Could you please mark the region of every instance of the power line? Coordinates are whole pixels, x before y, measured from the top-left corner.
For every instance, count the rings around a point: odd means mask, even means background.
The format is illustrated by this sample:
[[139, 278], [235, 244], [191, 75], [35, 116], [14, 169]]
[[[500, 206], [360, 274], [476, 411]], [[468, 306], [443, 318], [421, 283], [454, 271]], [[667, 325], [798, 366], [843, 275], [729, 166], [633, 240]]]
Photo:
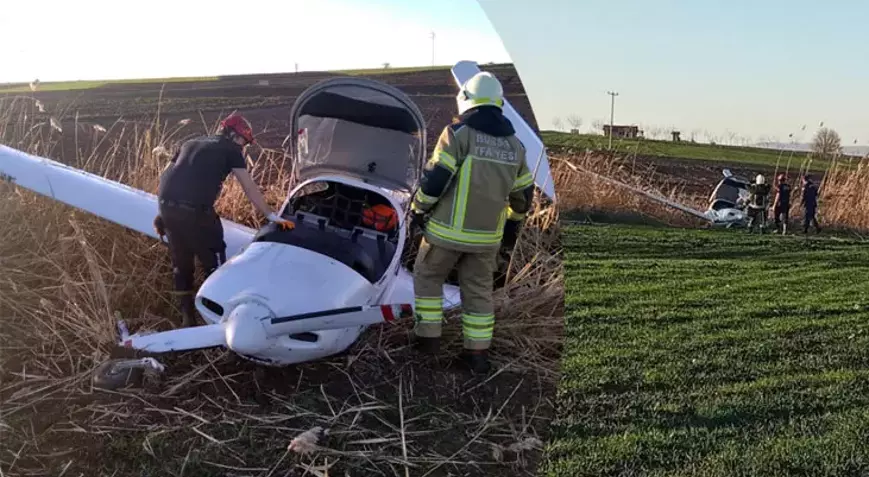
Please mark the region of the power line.
[[432, 43], [431, 48], [432, 46], [431, 56], [432, 66], [435, 66], [435, 40], [436, 36], [434, 31], [430, 32], [430, 37], [432, 41]]
[[608, 91], [607, 94], [611, 96], [611, 117], [609, 135], [609, 149], [612, 150], [612, 140], [614, 125], [614, 107], [615, 97], [619, 95], [619, 92]]

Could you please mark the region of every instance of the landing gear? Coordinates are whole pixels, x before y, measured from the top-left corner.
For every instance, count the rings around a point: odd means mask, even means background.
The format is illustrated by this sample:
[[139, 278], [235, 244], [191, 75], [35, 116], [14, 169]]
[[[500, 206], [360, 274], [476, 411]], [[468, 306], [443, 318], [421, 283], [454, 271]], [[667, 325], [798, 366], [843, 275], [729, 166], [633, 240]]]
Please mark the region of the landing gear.
[[[144, 357], [132, 360], [129, 353], [124, 352], [126, 348], [115, 348], [121, 353], [114, 359], [110, 359], [97, 367], [93, 372], [92, 383], [95, 388], [110, 390], [116, 390], [130, 386], [140, 387], [144, 384], [146, 373], [162, 373], [166, 368], [153, 357]], [[117, 311], [115, 315], [119, 334], [122, 340], [127, 339], [129, 335], [128, 328]]]
[[142, 387], [147, 372], [162, 372], [166, 368], [152, 357], [138, 359], [120, 359], [110, 360], [100, 365], [94, 372], [92, 380], [94, 387], [109, 390], [116, 390], [129, 386]]

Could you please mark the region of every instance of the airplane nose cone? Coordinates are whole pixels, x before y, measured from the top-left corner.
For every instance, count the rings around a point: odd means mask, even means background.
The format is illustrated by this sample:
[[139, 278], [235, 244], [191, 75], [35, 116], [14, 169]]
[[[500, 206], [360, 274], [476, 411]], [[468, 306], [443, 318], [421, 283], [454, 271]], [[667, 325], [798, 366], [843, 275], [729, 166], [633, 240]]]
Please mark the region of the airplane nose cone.
[[256, 303], [243, 303], [234, 308], [227, 319], [226, 334], [226, 344], [232, 350], [241, 354], [255, 354], [268, 348], [271, 344], [261, 319], [271, 316], [270, 310], [263, 305]]

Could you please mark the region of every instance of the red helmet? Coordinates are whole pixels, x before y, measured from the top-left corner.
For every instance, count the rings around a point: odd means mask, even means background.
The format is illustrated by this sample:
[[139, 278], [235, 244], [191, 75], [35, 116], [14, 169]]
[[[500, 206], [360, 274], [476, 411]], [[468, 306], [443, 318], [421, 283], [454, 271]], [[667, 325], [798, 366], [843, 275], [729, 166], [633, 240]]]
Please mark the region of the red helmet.
[[231, 130], [245, 139], [249, 143], [255, 143], [255, 140], [250, 122], [240, 114], [234, 113], [221, 121], [220, 125], [223, 130]]

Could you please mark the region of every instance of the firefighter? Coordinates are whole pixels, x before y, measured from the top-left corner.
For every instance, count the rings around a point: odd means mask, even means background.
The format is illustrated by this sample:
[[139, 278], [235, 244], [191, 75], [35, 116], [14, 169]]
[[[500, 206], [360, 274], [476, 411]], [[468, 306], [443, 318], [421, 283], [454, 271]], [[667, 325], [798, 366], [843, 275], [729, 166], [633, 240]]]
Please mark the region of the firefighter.
[[761, 174], [757, 174], [754, 184], [749, 185], [749, 199], [747, 208], [747, 212], [749, 217], [748, 228], [748, 233], [752, 233], [756, 222], [760, 222], [758, 226], [760, 234], [763, 234], [766, 227], [770, 186], [765, 183], [765, 177]]
[[789, 219], [790, 200], [791, 190], [790, 186], [787, 182], [787, 178], [786, 174], [782, 173], [778, 175], [776, 195], [772, 206], [776, 228], [776, 231], [785, 236]]
[[804, 215], [803, 228], [804, 234], [807, 234], [809, 229], [810, 225], [814, 225], [817, 234], [820, 232], [820, 228], [816, 218], [817, 207], [818, 203], [818, 188], [813, 182], [810, 175], [806, 174], [803, 178], [803, 185], [801, 201], [801, 205], [804, 209]]
[[220, 123], [220, 127], [215, 135], [198, 137], [184, 142], [161, 174], [158, 190], [159, 214], [153, 222], [158, 234], [167, 238], [173, 270], [174, 286], [183, 317], [182, 327], [195, 325], [194, 284], [195, 256], [208, 276], [226, 260], [223, 228], [214, 206], [227, 176], [232, 173], [239, 182], [247, 197], [268, 220], [288, 229], [294, 227], [292, 223], [281, 218], [271, 210], [248, 172], [244, 152], [247, 145], [254, 142], [253, 132], [249, 122], [240, 114], [231, 114]]
[[530, 206], [533, 192], [533, 178], [526, 164], [526, 150], [515, 134], [514, 125], [502, 114], [503, 87], [490, 72], [481, 72], [466, 82], [457, 94], [458, 118], [443, 130], [431, 157], [425, 166], [420, 186], [412, 201], [412, 222], [421, 228], [423, 236], [414, 267], [415, 313], [415, 346], [423, 352], [436, 353], [439, 347], [443, 315], [443, 284], [453, 268], [457, 269], [462, 302], [463, 351], [460, 358], [473, 372], [486, 373], [490, 368], [488, 355], [494, 328], [493, 282], [497, 255], [503, 244], [510, 247], [514, 244], [522, 222]]

